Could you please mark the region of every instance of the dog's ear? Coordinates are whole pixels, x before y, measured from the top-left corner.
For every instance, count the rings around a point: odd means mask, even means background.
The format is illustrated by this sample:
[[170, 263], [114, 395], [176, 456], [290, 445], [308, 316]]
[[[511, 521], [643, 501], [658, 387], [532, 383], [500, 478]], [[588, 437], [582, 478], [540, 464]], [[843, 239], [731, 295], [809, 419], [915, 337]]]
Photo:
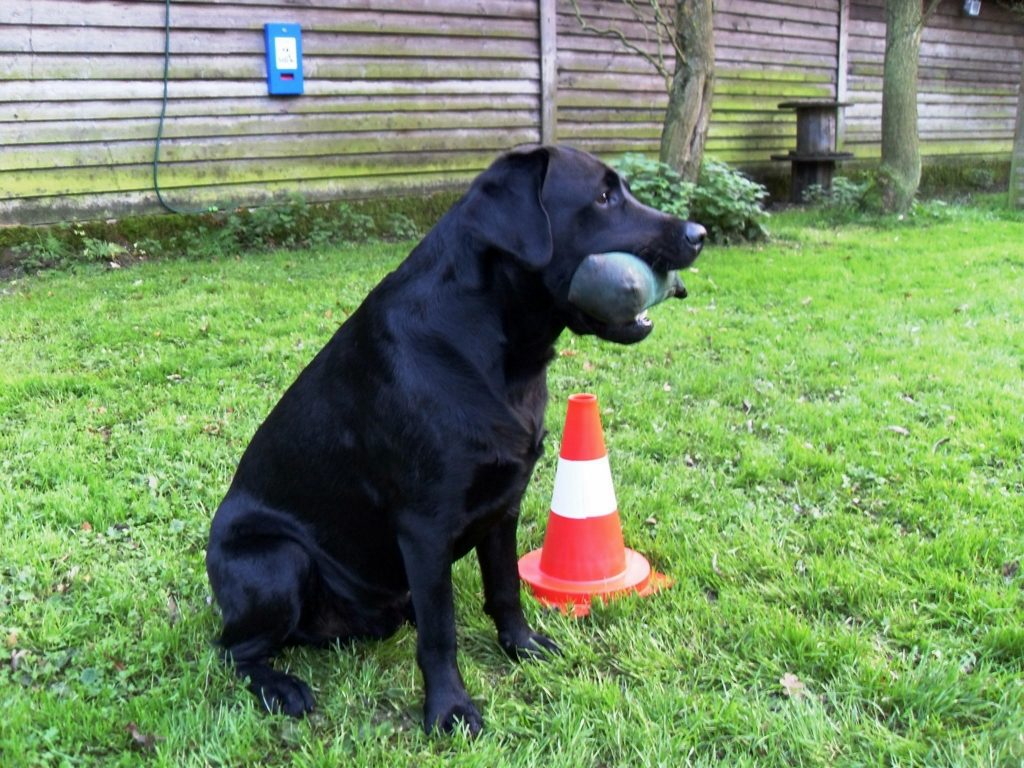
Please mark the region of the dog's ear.
[[551, 158], [547, 149], [539, 148], [528, 151], [511, 152], [501, 157], [476, 180], [466, 197], [464, 211], [467, 225], [474, 238], [483, 244], [510, 254], [527, 269], [536, 270], [548, 264], [553, 255], [553, 242], [549, 218], [541, 200], [541, 194]]

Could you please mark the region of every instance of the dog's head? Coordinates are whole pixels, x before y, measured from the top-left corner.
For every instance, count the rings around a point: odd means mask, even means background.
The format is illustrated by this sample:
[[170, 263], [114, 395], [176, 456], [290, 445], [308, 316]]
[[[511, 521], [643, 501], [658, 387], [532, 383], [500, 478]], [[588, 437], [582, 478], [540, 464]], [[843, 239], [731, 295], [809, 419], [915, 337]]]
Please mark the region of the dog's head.
[[[466, 201], [473, 234], [488, 247], [507, 253], [520, 268], [536, 273], [569, 328], [579, 334], [592, 334], [617, 343], [633, 343], [646, 337], [654, 327], [644, 312], [626, 322], [605, 322], [574, 305], [569, 299], [569, 286], [579, 265], [590, 255], [618, 251], [634, 254], [660, 275], [687, 267], [698, 257], [706, 234], [703, 226], [678, 219], [637, 202], [618, 173], [587, 153], [565, 147], [544, 147], [505, 154], [478, 178]], [[680, 282], [673, 293], [680, 298], [686, 295]]]

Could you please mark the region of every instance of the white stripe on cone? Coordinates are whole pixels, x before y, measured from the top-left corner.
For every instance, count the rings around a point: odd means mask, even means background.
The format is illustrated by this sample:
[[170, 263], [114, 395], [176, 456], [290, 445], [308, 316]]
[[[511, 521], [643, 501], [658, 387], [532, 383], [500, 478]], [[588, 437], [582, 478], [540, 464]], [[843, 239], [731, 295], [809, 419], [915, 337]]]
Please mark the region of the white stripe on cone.
[[579, 461], [569, 460], [560, 456], [557, 467], [550, 510], [563, 518], [580, 519], [600, 517], [618, 512], [609, 461], [607, 455], [598, 459]]

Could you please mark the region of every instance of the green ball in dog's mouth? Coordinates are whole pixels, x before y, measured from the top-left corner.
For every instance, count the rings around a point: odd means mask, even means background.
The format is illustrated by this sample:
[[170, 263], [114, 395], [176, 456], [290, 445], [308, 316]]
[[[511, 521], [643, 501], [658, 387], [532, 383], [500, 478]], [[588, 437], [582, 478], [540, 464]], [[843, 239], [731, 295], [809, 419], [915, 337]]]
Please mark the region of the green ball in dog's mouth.
[[623, 252], [609, 252], [590, 255], [582, 261], [572, 278], [568, 296], [570, 302], [593, 318], [612, 325], [650, 322], [646, 317], [646, 310], [669, 297], [686, 295], [685, 289], [675, 270], [663, 274], [655, 271], [644, 261], [632, 254]]

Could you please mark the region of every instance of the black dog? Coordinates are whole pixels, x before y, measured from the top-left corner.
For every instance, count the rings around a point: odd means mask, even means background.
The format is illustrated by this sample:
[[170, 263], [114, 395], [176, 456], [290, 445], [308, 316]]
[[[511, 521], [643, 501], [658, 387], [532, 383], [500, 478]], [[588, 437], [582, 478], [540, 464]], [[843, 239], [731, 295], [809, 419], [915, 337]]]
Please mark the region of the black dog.
[[567, 292], [576, 267], [589, 253], [631, 251], [662, 272], [690, 265], [701, 249], [705, 229], [638, 204], [615, 172], [587, 154], [558, 146], [505, 154], [483, 173], [395, 272], [383, 279], [294, 382], [253, 437], [213, 521], [207, 556], [208, 575], [223, 615], [222, 647], [267, 709], [299, 717], [313, 708], [314, 698], [305, 682], [269, 667], [269, 658], [283, 646], [389, 636], [408, 620], [418, 628], [417, 658], [425, 684], [424, 728], [450, 730], [460, 721], [475, 734], [483, 722], [465, 689], [457, 665], [451, 564], [475, 547], [482, 572], [486, 611], [494, 620], [501, 646], [513, 659], [558, 651], [552, 640], [532, 631], [522, 615], [515, 534], [520, 502], [542, 448], [547, 368], [563, 328], [625, 344], [642, 340], [653, 328], [645, 315], [616, 327], [589, 317], [568, 303]]

